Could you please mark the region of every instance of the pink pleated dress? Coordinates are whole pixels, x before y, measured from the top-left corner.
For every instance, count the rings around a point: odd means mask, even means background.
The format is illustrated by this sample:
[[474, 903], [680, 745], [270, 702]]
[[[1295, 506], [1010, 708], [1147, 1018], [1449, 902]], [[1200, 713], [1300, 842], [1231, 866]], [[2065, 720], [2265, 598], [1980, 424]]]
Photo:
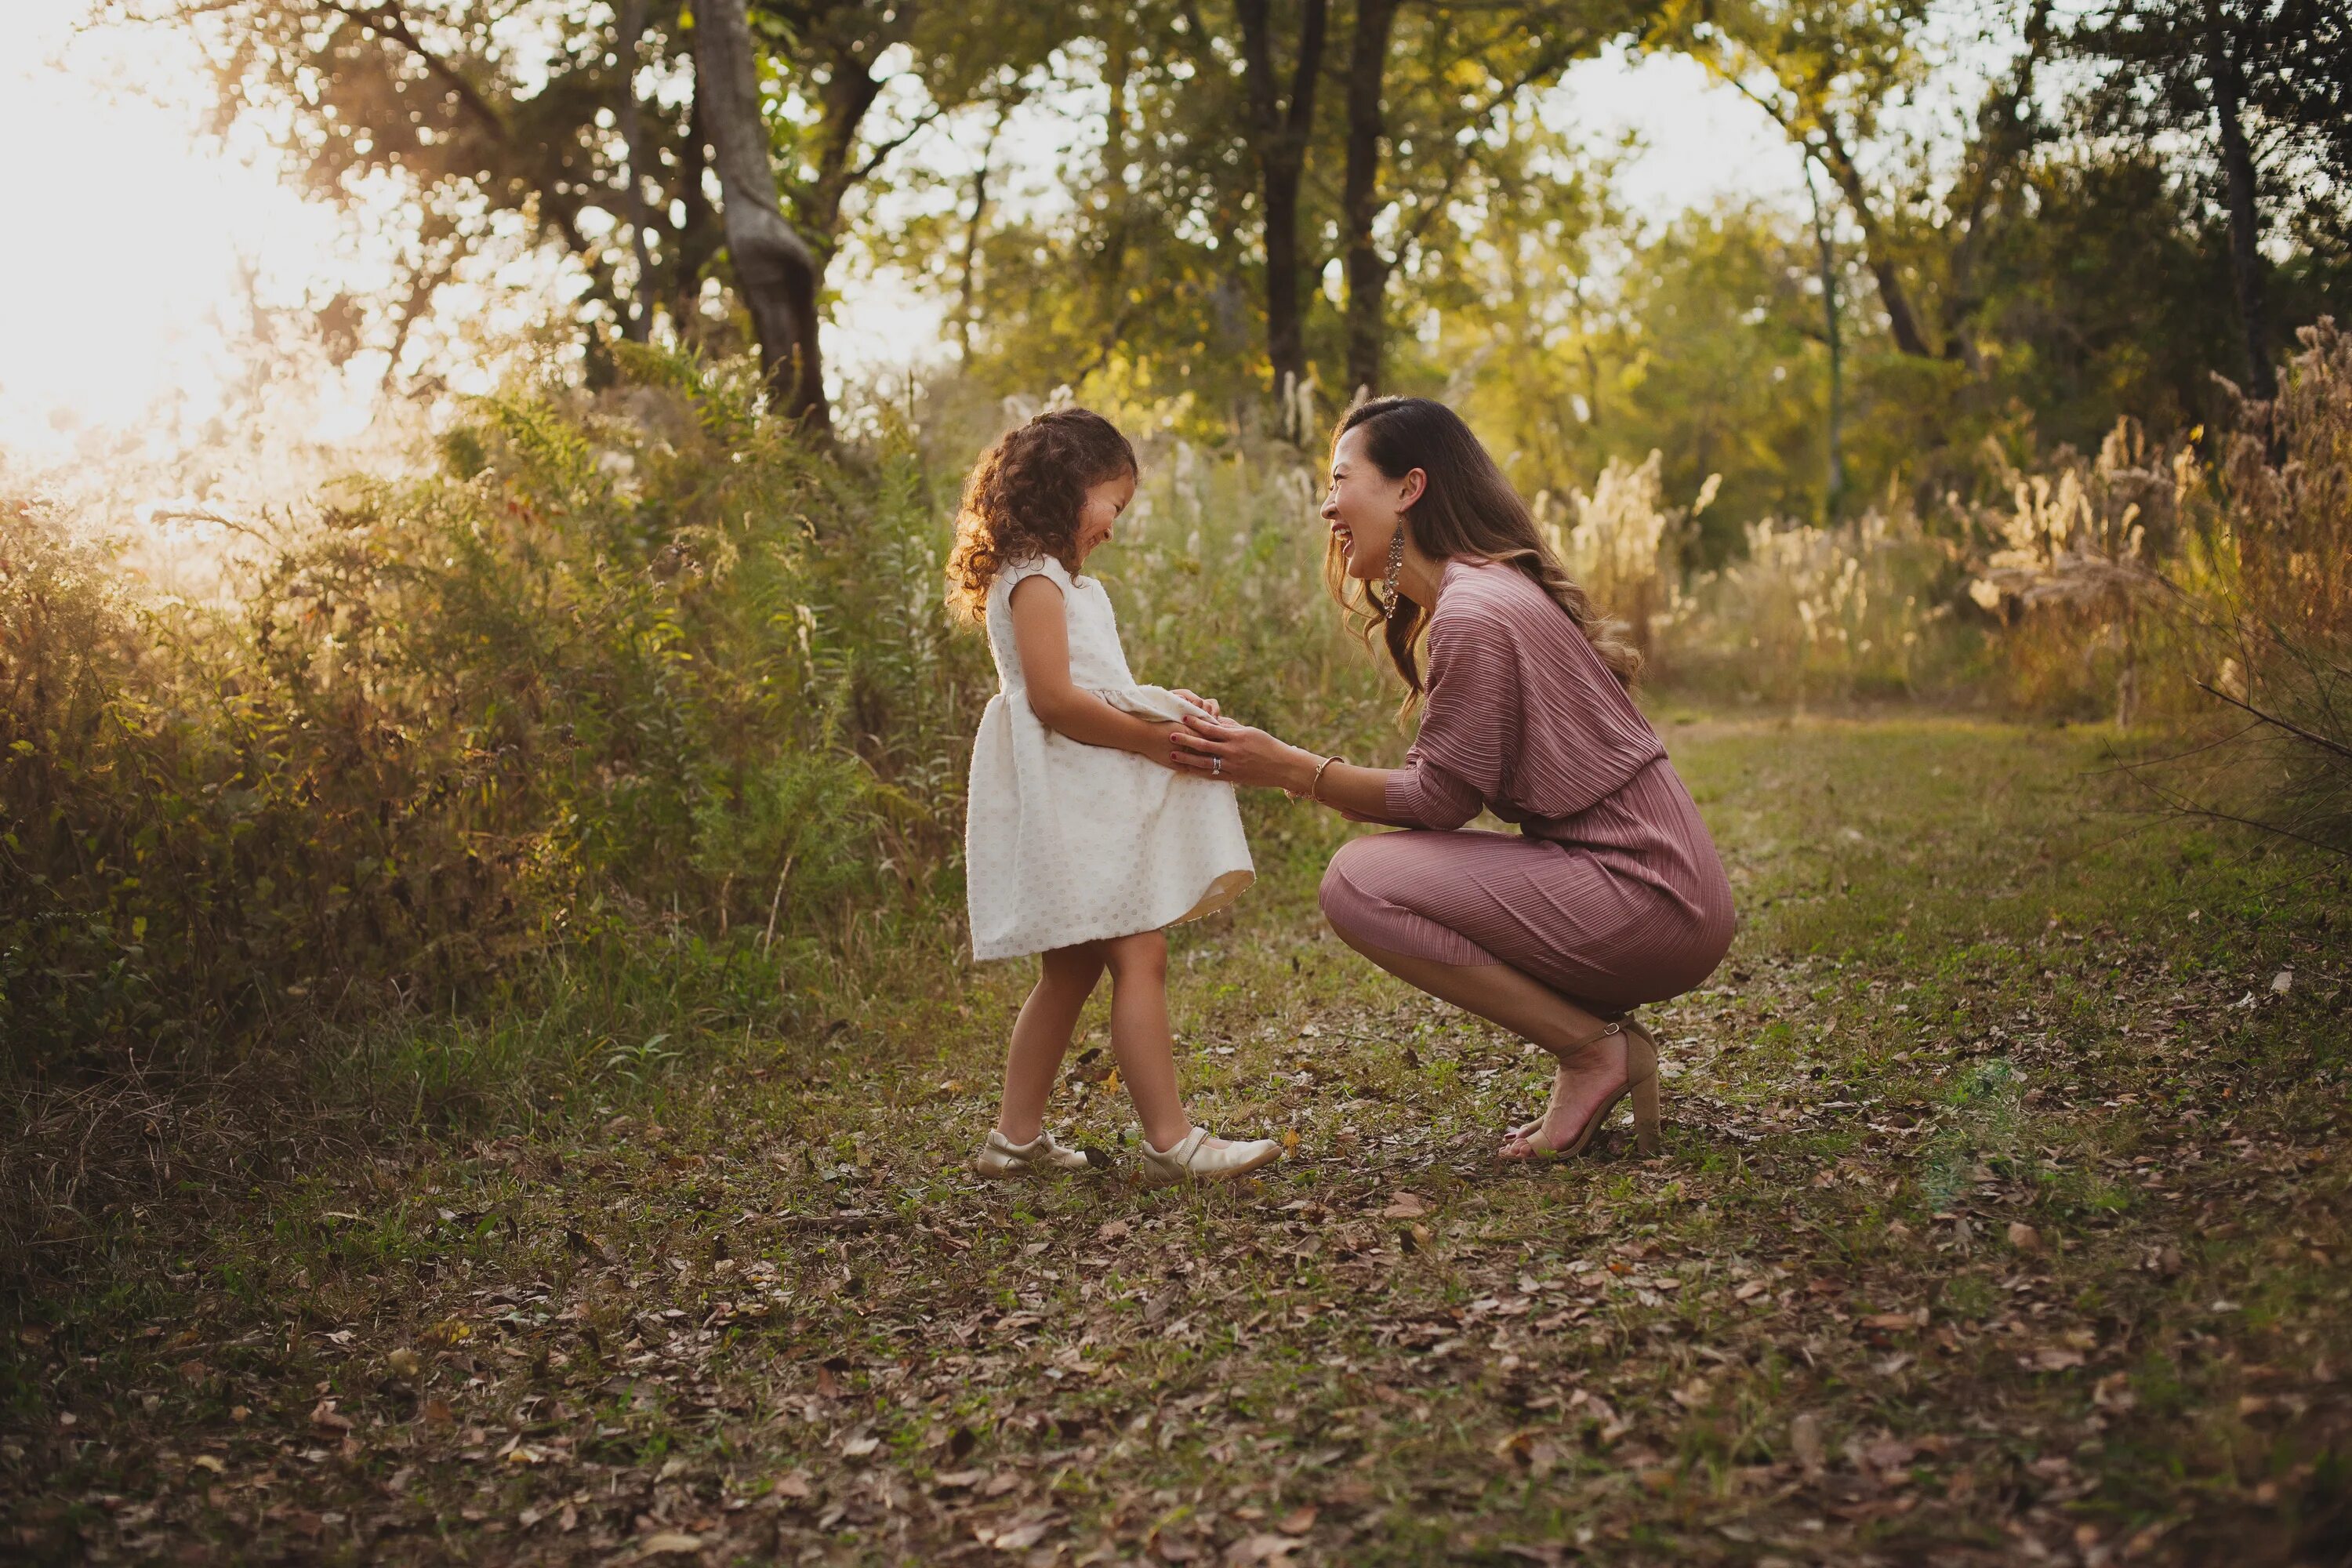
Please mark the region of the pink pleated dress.
[[[1335, 856], [1320, 886], [1320, 904], [1334, 928], [1351, 940], [1392, 952], [1457, 965], [1507, 963], [1604, 1017], [1679, 994], [1702, 984], [1727, 953], [1736, 924], [1729, 882], [1706, 828], [1656, 734], [1573, 622], [1540, 587], [1513, 567], [1459, 556], [1447, 562], [1427, 637], [1426, 692], [1418, 738], [1387, 788], [1386, 819], [1409, 830], [1354, 839]], [[1517, 835], [1462, 828], [1483, 807], [1520, 828]]]

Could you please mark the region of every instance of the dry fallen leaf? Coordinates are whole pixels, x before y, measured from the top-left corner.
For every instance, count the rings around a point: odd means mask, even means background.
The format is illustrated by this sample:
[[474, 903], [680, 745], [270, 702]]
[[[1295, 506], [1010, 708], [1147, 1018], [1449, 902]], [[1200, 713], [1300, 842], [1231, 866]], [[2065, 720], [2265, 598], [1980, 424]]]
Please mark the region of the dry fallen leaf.
[[415, 1351], [405, 1347], [399, 1347], [386, 1353], [385, 1363], [390, 1371], [397, 1376], [413, 1379], [422, 1372], [422, 1362]]
[[1284, 1534], [1296, 1536], [1307, 1534], [1313, 1527], [1318, 1516], [1318, 1509], [1311, 1505], [1300, 1507], [1276, 1522], [1275, 1529]]
[[778, 1477], [773, 1489], [776, 1495], [795, 1500], [803, 1500], [811, 1497], [814, 1491], [810, 1476], [803, 1470], [795, 1470]]
[[662, 1531], [646, 1537], [638, 1544], [640, 1554], [646, 1557], [660, 1555], [692, 1553], [701, 1551], [702, 1542], [698, 1536], [680, 1531]]
[[1790, 1428], [1791, 1447], [1801, 1466], [1808, 1471], [1817, 1471], [1824, 1467], [1825, 1452], [1821, 1419], [1817, 1413], [1806, 1412], [1795, 1416]]
[[1286, 1536], [1266, 1532], [1259, 1532], [1242, 1537], [1226, 1549], [1223, 1560], [1226, 1564], [1247, 1568], [1251, 1565], [1274, 1564], [1286, 1562], [1290, 1554], [1300, 1549], [1301, 1542]]
[[1915, 1445], [1898, 1438], [1888, 1437], [1877, 1440], [1866, 1446], [1863, 1452], [1873, 1468], [1884, 1471], [1896, 1470], [1908, 1465], [1917, 1450]]
[[2034, 1227], [2021, 1221], [2011, 1221], [2007, 1227], [2007, 1237], [2011, 1246], [2022, 1252], [2038, 1252], [2042, 1247], [2042, 1237]]
[[1425, 1201], [1410, 1191], [1400, 1190], [1393, 1193], [1391, 1203], [1380, 1212], [1381, 1217], [1403, 1219], [1420, 1218], [1430, 1212]]
[[1002, 1551], [1025, 1551], [1042, 1540], [1052, 1527], [1051, 1521], [1041, 1519], [1020, 1524], [996, 1533], [988, 1542]]

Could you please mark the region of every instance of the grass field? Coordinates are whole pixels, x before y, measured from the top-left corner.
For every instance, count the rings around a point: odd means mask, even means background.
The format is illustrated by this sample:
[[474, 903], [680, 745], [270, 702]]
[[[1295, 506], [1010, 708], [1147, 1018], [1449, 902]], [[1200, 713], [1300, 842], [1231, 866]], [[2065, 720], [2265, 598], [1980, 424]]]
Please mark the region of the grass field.
[[[41, 1559], [1055, 1562], [2342, 1563], [2352, 1559], [2352, 1281], [2346, 875], [2315, 857], [2129, 813], [2092, 733], [1896, 714], [1846, 720], [1678, 718], [1664, 730], [1733, 868], [1745, 929], [1710, 986], [1651, 1015], [1667, 1047], [1666, 1152], [1506, 1169], [1490, 1157], [1508, 1120], [1540, 1105], [1548, 1066], [1514, 1042], [1378, 974], [1324, 931], [1312, 906], [1318, 837], [1260, 837], [1266, 879], [1237, 911], [1176, 936], [1173, 984], [1195, 1113], [1222, 1131], [1296, 1133], [1288, 1160], [1244, 1189], [1143, 1193], [1113, 1171], [1050, 1184], [983, 1185], [961, 1167], [985, 1128], [1022, 965], [946, 984], [925, 958], [806, 1037], [670, 1038], [602, 1058], [601, 1075], [527, 1096], [505, 1136], [361, 1147], [221, 1206], [200, 1232], [161, 1206], [110, 1231], [9, 1326], [0, 1446], [0, 1554]], [[1098, 996], [1054, 1122], [1114, 1155], [1132, 1136], [1102, 1038]]]

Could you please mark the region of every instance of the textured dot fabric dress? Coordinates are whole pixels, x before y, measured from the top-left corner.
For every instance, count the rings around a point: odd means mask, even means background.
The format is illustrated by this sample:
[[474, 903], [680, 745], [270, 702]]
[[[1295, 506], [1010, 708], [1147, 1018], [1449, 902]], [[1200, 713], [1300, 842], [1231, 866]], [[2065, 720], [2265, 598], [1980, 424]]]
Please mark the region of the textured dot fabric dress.
[[1019, 581], [1044, 574], [1060, 587], [1066, 616], [1072, 682], [1124, 710], [1174, 723], [1193, 709], [1165, 689], [1135, 682], [1119, 641], [1112, 605], [1102, 584], [1045, 558], [1007, 565], [992, 584], [984, 618], [1002, 687], [984, 711], [974, 746], [969, 787], [966, 850], [969, 914], [974, 958], [984, 962], [1163, 928], [1224, 909], [1254, 881], [1254, 870], [1232, 785], [1170, 770], [1132, 752], [1076, 742], [1049, 729], [1032, 710], [1012, 624], [1009, 597]]
[[[1726, 954], [1736, 925], [1729, 883], [1710, 837], [1656, 734], [1573, 622], [1540, 587], [1511, 566], [1456, 556], [1446, 563], [1429, 629], [1425, 701], [1417, 740], [1387, 787], [1386, 820], [1410, 829], [1351, 840], [1331, 861], [1319, 893], [1328, 918], [1345, 936], [1381, 950], [1455, 965], [1506, 963], [1605, 1017], [1684, 993], [1703, 982]], [[1517, 834], [1461, 830], [1483, 808], [1520, 828]]]

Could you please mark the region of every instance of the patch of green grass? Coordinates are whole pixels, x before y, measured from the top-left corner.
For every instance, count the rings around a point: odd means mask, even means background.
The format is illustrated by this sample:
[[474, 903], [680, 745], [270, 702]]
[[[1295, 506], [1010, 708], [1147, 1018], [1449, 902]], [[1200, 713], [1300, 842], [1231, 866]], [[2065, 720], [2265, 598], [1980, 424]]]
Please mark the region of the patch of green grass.
[[[381, 1037], [394, 1081], [440, 1048], [461, 1114], [403, 1113], [395, 1139], [215, 1210], [204, 1234], [120, 1232], [76, 1288], [36, 1300], [9, 1402], [11, 1495], [7, 1524], [54, 1542], [111, 1528], [106, 1497], [147, 1499], [171, 1539], [243, 1551], [306, 1541], [296, 1515], [342, 1514], [372, 1558], [431, 1555], [443, 1537], [478, 1559], [607, 1558], [656, 1529], [693, 1534], [723, 1556], [929, 1561], [1030, 1523], [1061, 1557], [1219, 1554], [1289, 1520], [1310, 1558], [1396, 1563], [1521, 1547], [1627, 1562], [1973, 1550], [2116, 1548], [2160, 1524], [2141, 1557], [2188, 1562], [2223, 1538], [2282, 1563], [2331, 1515], [2304, 1502], [2346, 1452], [2342, 1368], [2351, 1365], [2338, 973], [2321, 923], [2342, 892], [2309, 862], [2184, 826], [2118, 819], [2086, 778], [2095, 742], [1959, 720], [1677, 724], [1668, 735], [1732, 866], [1746, 923], [1710, 984], [1661, 1009], [1670, 1123], [1665, 1156], [1504, 1169], [1490, 1159], [1501, 1128], [1539, 1102], [1549, 1073], [1534, 1053], [1373, 972], [1322, 932], [1311, 901], [1329, 819], [1273, 814], [1294, 835], [1251, 900], [1172, 938], [1180, 1065], [1203, 1120], [1231, 1131], [1296, 1131], [1297, 1153], [1246, 1189], [1147, 1193], [1098, 1178], [1007, 1189], [966, 1176], [1026, 966], [954, 970], [916, 952], [887, 984], [823, 990], [802, 1030], [709, 1026], [638, 1008], [644, 1029], [567, 1037], [567, 1013], [485, 1021], [467, 1047]], [[1056, 1097], [1055, 1125], [1113, 1152], [1133, 1147], [1126, 1101], [1086, 1077]], [[158, 1490], [142, 1454], [217, 1456], [205, 1490]], [[357, 1449], [312, 1421], [325, 1384]], [[1103, 1045], [1097, 997], [1078, 1048]]]

